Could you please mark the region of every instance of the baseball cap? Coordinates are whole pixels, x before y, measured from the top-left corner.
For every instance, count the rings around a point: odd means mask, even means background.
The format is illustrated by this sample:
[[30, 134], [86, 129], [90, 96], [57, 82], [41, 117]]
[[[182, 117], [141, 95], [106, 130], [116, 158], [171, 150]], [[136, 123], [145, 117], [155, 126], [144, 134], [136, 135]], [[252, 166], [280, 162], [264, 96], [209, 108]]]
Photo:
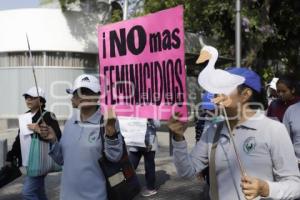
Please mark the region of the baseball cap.
[[266, 85], [275, 90], [277, 90], [277, 89], [276, 85], [278, 80], [280, 79], [275, 77], [271, 80], [271, 82]]
[[208, 92], [204, 92], [202, 95], [202, 99], [201, 108], [203, 109], [210, 110], [214, 110], [215, 108], [215, 104], [212, 102], [210, 101], [214, 98], [214, 94]]
[[37, 94], [37, 89], [34, 85], [34, 87], [31, 87], [27, 92], [23, 93], [23, 96], [28, 95], [32, 97], [37, 97], [39, 96], [45, 99], [46, 101], [45, 92], [42, 88], [38, 87], [38, 92]]
[[258, 92], [261, 92], [262, 87], [261, 82], [260, 76], [256, 73], [253, 71], [246, 68], [240, 67], [242, 68], [233, 67], [226, 70], [226, 71], [232, 74], [234, 74], [245, 78], [244, 84], [248, 86]]
[[85, 88], [89, 89], [95, 93], [99, 93], [100, 91], [100, 85], [99, 81], [95, 76], [86, 74], [83, 74], [79, 76], [75, 79], [73, 86], [73, 88], [66, 89], [66, 92], [70, 94], [73, 94], [77, 89], [81, 88]]

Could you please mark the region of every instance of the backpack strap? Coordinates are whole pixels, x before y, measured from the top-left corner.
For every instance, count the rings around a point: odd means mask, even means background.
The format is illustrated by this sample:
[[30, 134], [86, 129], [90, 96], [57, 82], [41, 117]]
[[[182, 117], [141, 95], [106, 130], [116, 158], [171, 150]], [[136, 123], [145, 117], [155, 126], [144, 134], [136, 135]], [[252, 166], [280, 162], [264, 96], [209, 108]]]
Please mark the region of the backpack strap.
[[216, 164], [215, 160], [216, 150], [220, 136], [220, 133], [223, 127], [223, 122], [218, 122], [217, 125], [216, 131], [214, 136], [213, 143], [211, 149], [210, 155], [209, 170], [210, 189], [210, 192], [211, 200], [219, 200], [218, 187], [217, 177], [216, 172]]
[[99, 135], [101, 139], [102, 146], [102, 150], [103, 156], [105, 156], [104, 151], [104, 138], [105, 130], [104, 123], [104, 119], [103, 114], [100, 119], [100, 124]]

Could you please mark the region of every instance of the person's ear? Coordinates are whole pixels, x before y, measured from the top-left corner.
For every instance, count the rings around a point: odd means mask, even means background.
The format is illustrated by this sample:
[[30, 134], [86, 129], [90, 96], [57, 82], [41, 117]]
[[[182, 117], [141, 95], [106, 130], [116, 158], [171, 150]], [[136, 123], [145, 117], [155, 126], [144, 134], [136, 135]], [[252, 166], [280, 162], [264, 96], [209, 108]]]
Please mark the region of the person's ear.
[[247, 102], [251, 97], [253, 95], [253, 91], [251, 89], [247, 88], [246, 88], [242, 91], [241, 95], [241, 99], [243, 103]]

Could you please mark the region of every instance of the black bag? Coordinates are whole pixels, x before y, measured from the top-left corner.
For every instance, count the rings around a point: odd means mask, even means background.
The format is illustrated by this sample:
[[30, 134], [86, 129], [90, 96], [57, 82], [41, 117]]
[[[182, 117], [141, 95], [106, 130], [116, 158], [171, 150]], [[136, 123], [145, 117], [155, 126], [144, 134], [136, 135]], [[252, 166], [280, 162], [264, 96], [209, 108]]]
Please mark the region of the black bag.
[[[107, 195], [109, 200], [130, 200], [140, 193], [141, 187], [134, 169], [129, 159], [124, 139], [123, 140], [123, 154], [119, 162], [112, 162], [106, 158], [104, 152], [102, 158], [98, 162], [103, 172], [106, 179]], [[105, 127], [101, 126], [100, 134], [104, 149], [104, 128]], [[100, 120], [103, 121], [103, 118]]]
[[[147, 128], [145, 136], [145, 146], [147, 146], [143, 149], [147, 152], [151, 151], [156, 139], [156, 127], [153, 120], [152, 119], [148, 119], [147, 122]], [[142, 146], [141, 148], [143, 148]]]
[[0, 171], [0, 188], [1, 188], [9, 183], [13, 181], [22, 175], [21, 171], [20, 171], [19, 167], [17, 167], [13, 162], [12, 166], [4, 166]]

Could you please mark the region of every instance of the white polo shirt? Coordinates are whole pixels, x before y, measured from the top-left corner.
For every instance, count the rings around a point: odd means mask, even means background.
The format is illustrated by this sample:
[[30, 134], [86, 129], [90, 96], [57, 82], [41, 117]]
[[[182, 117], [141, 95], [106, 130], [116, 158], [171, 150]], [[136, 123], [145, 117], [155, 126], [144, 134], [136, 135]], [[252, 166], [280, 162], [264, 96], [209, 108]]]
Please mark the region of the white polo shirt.
[[298, 159], [299, 164], [300, 162], [300, 102], [290, 106], [286, 111], [283, 120], [283, 122], [287, 128], [293, 143], [295, 152]]
[[117, 161], [121, 158], [123, 150], [121, 137], [120, 133], [118, 139], [112, 140], [105, 138], [104, 147], [103, 147], [100, 132], [100, 119], [101, 118], [100, 109], [84, 122], [79, 121], [78, 115], [74, 115], [66, 122], [62, 137], [59, 143], [55, 143], [49, 155], [58, 163], [63, 165], [60, 200], [107, 200], [106, 185], [106, 181], [101, 168], [98, 163], [98, 161], [103, 155], [103, 148], [105, 149], [105, 154], [108, 159], [113, 161]]
[[[283, 124], [266, 117], [258, 111], [254, 116], [236, 127], [233, 131], [238, 153], [240, 156], [248, 176], [259, 178], [268, 182], [270, 191], [269, 198], [264, 199], [291, 199], [300, 197], [300, 175], [292, 144], [286, 129]], [[224, 124], [216, 151], [215, 161], [219, 196], [220, 200], [236, 200], [245, 199], [240, 186], [241, 180], [241, 176], [239, 168], [227, 127]], [[193, 149], [190, 154], [188, 154], [186, 141], [177, 142], [173, 140], [174, 150], [174, 162], [179, 175], [185, 177], [190, 177], [194, 176], [203, 170], [208, 165], [210, 157], [210, 152], [216, 130], [216, 126], [212, 124], [202, 136], [200, 140]]]

